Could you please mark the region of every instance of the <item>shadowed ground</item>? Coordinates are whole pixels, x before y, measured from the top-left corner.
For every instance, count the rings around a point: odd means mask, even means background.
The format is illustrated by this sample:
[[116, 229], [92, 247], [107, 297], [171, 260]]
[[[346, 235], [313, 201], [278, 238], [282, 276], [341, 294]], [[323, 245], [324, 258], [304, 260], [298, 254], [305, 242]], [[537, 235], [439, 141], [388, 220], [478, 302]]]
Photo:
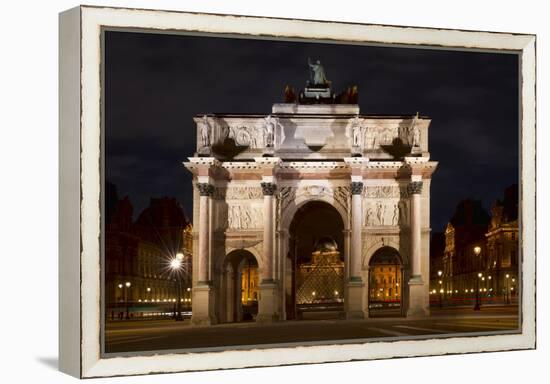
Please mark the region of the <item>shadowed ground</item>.
[[107, 323], [106, 332], [106, 353], [113, 353], [180, 349], [234, 347], [238, 346], [289, 343], [328, 342], [337, 340], [352, 341], [349, 339], [367, 339], [374, 341], [386, 338], [392, 340], [434, 336], [438, 337], [468, 335], [475, 333], [500, 332], [505, 333], [519, 331], [517, 306], [486, 306], [480, 311], [474, 311], [469, 307], [446, 309], [432, 309], [431, 317], [422, 319], [400, 318], [373, 318], [362, 320], [337, 320], [291, 321], [268, 324], [244, 323], [222, 324], [206, 327], [195, 327], [190, 325], [188, 320], [177, 322], [171, 320], [143, 321], [126, 321]]

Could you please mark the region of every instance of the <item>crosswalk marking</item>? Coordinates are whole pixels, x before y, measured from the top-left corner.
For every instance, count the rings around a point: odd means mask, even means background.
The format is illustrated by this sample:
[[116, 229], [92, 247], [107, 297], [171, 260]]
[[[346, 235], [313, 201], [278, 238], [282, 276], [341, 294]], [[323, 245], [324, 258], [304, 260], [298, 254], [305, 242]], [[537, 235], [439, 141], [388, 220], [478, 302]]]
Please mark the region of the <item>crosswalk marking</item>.
[[163, 338], [166, 336], [152, 336], [150, 337], [135, 337], [132, 339], [118, 339], [112, 340], [108, 343], [114, 345], [121, 344], [129, 342], [140, 342], [148, 340], [151, 340]]
[[416, 327], [404, 325], [397, 325], [393, 327], [397, 328], [408, 329], [420, 331], [434, 333], [455, 333], [455, 331], [451, 331], [439, 329], [435, 329]]
[[[517, 328], [517, 325], [513, 326], [512, 325], [508, 326], [501, 324], [494, 325], [486, 324], [472, 324], [460, 323], [456, 322], [451, 324], [453, 326], [471, 328], [482, 328], [487, 329], [502, 330], [506, 330], [508, 329], [513, 330]], [[435, 323], [435, 325], [449, 325], [449, 323]]]
[[378, 328], [373, 327], [369, 327], [366, 329], [370, 330], [384, 334], [392, 336], [408, 336], [408, 334], [406, 333], [401, 332], [388, 329]]

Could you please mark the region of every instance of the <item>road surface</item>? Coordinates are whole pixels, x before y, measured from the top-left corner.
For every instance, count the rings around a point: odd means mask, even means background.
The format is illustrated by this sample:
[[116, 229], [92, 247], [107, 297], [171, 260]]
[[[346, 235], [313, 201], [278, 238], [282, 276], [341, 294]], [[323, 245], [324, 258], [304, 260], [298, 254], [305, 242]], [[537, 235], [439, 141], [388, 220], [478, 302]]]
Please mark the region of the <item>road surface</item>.
[[182, 322], [169, 320], [119, 321], [106, 323], [106, 353], [134, 352], [205, 348], [224, 349], [234, 349], [239, 346], [253, 345], [266, 347], [274, 344], [289, 343], [307, 344], [312, 343], [330, 344], [331, 341], [348, 341], [359, 338], [362, 342], [384, 339], [402, 339], [424, 337], [432, 337], [469, 335], [473, 333], [504, 332], [519, 332], [517, 307], [512, 307], [485, 307], [480, 311], [474, 311], [470, 308], [433, 309], [431, 317], [418, 319], [400, 318], [372, 318], [361, 320], [337, 320], [339, 319], [290, 321], [267, 324], [257, 324], [253, 322], [225, 324], [201, 327], [191, 326], [188, 319]]

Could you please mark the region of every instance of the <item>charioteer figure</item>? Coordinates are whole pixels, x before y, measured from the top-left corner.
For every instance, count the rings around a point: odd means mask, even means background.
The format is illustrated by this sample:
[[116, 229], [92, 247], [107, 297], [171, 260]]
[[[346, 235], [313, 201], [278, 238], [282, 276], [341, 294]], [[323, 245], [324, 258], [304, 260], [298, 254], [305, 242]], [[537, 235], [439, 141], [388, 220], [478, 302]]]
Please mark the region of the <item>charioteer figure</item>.
[[312, 86], [319, 86], [326, 87], [330, 84], [325, 74], [324, 68], [321, 64], [320, 60], [317, 60], [316, 63], [312, 63], [310, 58], [308, 58], [308, 64], [310, 68], [310, 81]]

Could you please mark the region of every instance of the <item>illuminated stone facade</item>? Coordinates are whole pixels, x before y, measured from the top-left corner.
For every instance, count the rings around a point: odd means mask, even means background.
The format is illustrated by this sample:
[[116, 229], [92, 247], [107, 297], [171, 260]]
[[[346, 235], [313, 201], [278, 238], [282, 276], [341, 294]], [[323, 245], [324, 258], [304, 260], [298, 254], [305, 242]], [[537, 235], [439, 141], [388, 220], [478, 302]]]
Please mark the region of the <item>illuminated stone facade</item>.
[[473, 299], [477, 294], [481, 295], [483, 300], [494, 302], [509, 302], [516, 299], [517, 289], [519, 236], [518, 215], [518, 198], [517, 185], [513, 185], [506, 189], [502, 200], [496, 200], [491, 210], [491, 215], [487, 214], [479, 201], [467, 200], [460, 202], [454, 215], [445, 230], [445, 244], [443, 255], [433, 255], [435, 268], [441, 271], [440, 276], [435, 269], [431, 274], [430, 293], [447, 304], [459, 304], [465, 299]]
[[244, 265], [242, 270], [241, 289], [241, 300], [243, 305], [250, 305], [258, 302], [258, 287], [259, 283], [258, 266]]
[[241, 285], [243, 260], [252, 257], [257, 262], [259, 276], [257, 321], [276, 321], [291, 318], [289, 304], [297, 288], [292, 277], [300, 272], [294, 260], [294, 233], [289, 229], [297, 212], [311, 202], [324, 202], [336, 212], [342, 223], [342, 245], [339, 250], [343, 260], [342, 292], [343, 314], [346, 318], [363, 318], [369, 315], [369, 261], [379, 248], [390, 247], [400, 255], [403, 283], [407, 285], [404, 314], [427, 315], [429, 311], [429, 285], [430, 182], [437, 163], [430, 160], [428, 149], [428, 128], [431, 120], [422, 116], [381, 116], [361, 114], [357, 104], [337, 104], [334, 100], [322, 101], [310, 98], [308, 104], [294, 103], [273, 104], [271, 113], [266, 115], [226, 114], [197, 115], [194, 120], [197, 127], [197, 154], [183, 164], [193, 175], [194, 185], [193, 324], [209, 324], [239, 320], [240, 306], [235, 287]]
[[507, 301], [515, 300], [517, 298], [519, 263], [519, 233], [518, 210], [518, 188], [516, 184], [506, 189], [502, 200], [496, 200], [491, 210], [492, 217], [486, 236], [486, 244], [487, 256], [486, 271], [487, 275], [492, 277], [489, 286], [492, 292]]
[[[107, 319], [133, 318], [149, 315], [153, 313], [166, 313], [172, 310], [177, 297], [177, 285], [168, 267], [170, 261], [179, 251], [184, 254], [185, 267], [191, 272], [191, 259], [193, 243], [192, 235], [193, 231], [192, 225], [185, 220], [182, 209], [173, 198], [151, 199], [151, 204], [143, 211], [134, 223], [132, 216], [133, 208], [128, 198], [115, 201], [106, 226], [105, 239], [106, 269], [105, 282], [105, 314]], [[191, 307], [190, 277], [180, 276], [185, 282], [180, 296], [184, 307]]]
[[371, 288], [369, 292], [369, 297], [371, 301], [401, 301], [401, 291], [400, 287], [401, 283], [401, 266], [398, 264], [390, 264], [388, 265], [377, 265], [371, 268], [371, 278], [370, 282]]

